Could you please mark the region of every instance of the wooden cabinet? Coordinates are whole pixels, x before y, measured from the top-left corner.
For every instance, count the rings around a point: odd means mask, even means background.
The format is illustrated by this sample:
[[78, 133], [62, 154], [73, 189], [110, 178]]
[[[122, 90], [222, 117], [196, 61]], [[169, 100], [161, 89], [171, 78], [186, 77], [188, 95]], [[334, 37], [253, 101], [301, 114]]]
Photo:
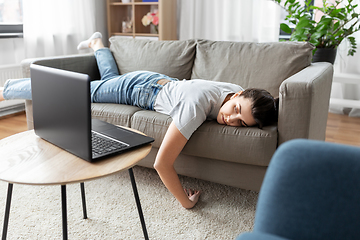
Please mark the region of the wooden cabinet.
[[[126, 36], [135, 38], [140, 37], [152, 38], [162, 40], [177, 40], [177, 19], [176, 0], [160, 0], [157, 2], [151, 2], [139, 0], [107, 0], [107, 8], [108, 28], [109, 36]], [[142, 18], [149, 12], [154, 12], [157, 8], [158, 12], [159, 18], [158, 33], [153, 29], [151, 25], [145, 27], [142, 23]], [[126, 28], [126, 22], [130, 21], [132, 25], [131, 29]]]

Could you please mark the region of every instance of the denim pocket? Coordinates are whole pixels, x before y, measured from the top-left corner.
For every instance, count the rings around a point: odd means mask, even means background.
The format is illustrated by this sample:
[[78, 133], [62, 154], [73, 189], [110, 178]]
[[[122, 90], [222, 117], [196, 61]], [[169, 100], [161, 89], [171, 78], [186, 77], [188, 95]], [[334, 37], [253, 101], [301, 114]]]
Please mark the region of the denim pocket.
[[134, 101], [133, 105], [137, 106], [144, 109], [148, 109], [149, 107], [149, 102], [151, 91], [149, 88], [143, 87], [135, 87], [133, 90]]
[[153, 107], [156, 97], [159, 92], [163, 87], [164, 86], [155, 83], [152, 83], [141, 86], [134, 87], [132, 95], [134, 100], [133, 105], [137, 106], [144, 109], [150, 110], [154, 110]]

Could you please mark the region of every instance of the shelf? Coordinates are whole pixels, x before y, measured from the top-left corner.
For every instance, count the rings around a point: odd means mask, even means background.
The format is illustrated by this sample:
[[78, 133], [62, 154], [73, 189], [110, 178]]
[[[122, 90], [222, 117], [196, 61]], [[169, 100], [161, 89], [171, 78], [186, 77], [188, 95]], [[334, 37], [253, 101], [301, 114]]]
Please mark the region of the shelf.
[[115, 6], [129, 6], [134, 5], [132, 3], [128, 3], [116, 2], [112, 2], [114, 3], [110, 3], [110, 5]]
[[351, 108], [355, 108], [360, 109], [360, 101], [358, 100], [341, 99], [335, 98], [330, 98], [330, 105], [333, 106], [338, 106]]
[[336, 82], [342, 83], [355, 84], [360, 84], [360, 74], [355, 74], [341, 73], [337, 73], [339, 74], [334, 74], [334, 78], [333, 81]]
[[140, 5], [159, 5], [159, 3], [157, 2], [139, 2], [131, 3], [133, 2], [127, 3], [117, 2], [114, 2], [110, 3], [110, 5], [115, 6], [125, 6]]
[[132, 34], [134, 33], [128, 33], [114, 32], [113, 35], [120, 36], [135, 36], [133, 35], [137, 36], [150, 37], [159, 37], [159, 35], [158, 34], [154, 34], [140, 33]]
[[135, 34], [131, 33], [127, 33], [117, 32], [112, 33], [117, 36], [131, 36], [131, 37]]
[[158, 2], [162, 0], [155, 1], [150, 1], [144, 2], [141, 0], [134, 0], [132, 1], [136, 4], [154, 4], [155, 3], [157, 4], [160, 3]]
[[149, 34], [137, 33], [136, 36], [149, 37], [157, 37], [160, 35], [156, 34]]
[[[338, 73], [336, 74], [334, 74], [333, 81], [334, 82], [345, 84], [359, 84], [360, 86], [360, 75], [358, 74]], [[330, 105], [333, 106], [338, 106], [342, 107], [355, 108], [360, 109], [360, 100], [341, 99], [337, 98], [330, 98]]]
[[158, 5], [158, 2], [135, 2], [134, 5]]
[[[124, 3], [119, 0], [107, 0], [108, 28], [109, 36], [124, 36], [136, 38], [137, 36], [142, 37], [154, 37], [160, 40], [177, 40], [177, 26], [176, 9], [177, 5], [176, 0], [160, 0], [157, 2], [142, 2], [142, 0], [133, 0], [128, 3]], [[152, 25], [146, 26], [142, 25], [142, 19], [146, 14], [155, 10], [156, 8], [159, 12], [159, 19], [158, 34], [154, 30]], [[123, 21], [127, 21], [132, 20], [132, 29], [128, 32], [123, 30]]]

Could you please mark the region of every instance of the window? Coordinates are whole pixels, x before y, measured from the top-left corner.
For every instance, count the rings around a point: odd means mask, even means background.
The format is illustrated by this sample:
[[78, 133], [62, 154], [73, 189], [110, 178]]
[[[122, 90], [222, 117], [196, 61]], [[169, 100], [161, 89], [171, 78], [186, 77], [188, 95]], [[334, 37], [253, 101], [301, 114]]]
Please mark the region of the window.
[[[285, 20], [285, 19], [288, 14], [284, 9], [281, 10], [280, 19], [280, 23], [285, 23], [293, 30], [295, 26], [296, 25], [292, 24], [287, 20]], [[289, 40], [291, 35], [291, 34], [286, 33], [279, 29], [279, 40]], [[301, 0], [299, 1], [303, 6], [305, 1], [305, 0]], [[318, 4], [317, 6], [320, 4], [317, 2], [321, 1], [321, 5], [322, 4], [322, 0], [315, 0]], [[314, 0], [309, 4], [314, 5], [314, 1]]]
[[7, 38], [22, 37], [23, 35], [23, 17], [22, 0], [0, 0], [0, 38]]

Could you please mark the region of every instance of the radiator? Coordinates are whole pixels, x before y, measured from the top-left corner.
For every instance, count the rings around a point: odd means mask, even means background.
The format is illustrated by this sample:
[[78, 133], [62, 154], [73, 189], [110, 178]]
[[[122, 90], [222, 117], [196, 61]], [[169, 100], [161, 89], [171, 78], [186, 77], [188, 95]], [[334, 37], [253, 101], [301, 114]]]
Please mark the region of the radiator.
[[2, 87], [7, 79], [11, 79], [22, 78], [22, 72], [21, 65], [0, 65], [0, 86]]
[[[22, 78], [22, 72], [21, 65], [0, 65], [0, 87], [4, 87], [5, 81], [9, 79], [13, 79]], [[8, 101], [4, 101], [0, 102], [0, 117], [15, 113], [20, 112], [25, 110], [24, 100], [6, 100]]]

